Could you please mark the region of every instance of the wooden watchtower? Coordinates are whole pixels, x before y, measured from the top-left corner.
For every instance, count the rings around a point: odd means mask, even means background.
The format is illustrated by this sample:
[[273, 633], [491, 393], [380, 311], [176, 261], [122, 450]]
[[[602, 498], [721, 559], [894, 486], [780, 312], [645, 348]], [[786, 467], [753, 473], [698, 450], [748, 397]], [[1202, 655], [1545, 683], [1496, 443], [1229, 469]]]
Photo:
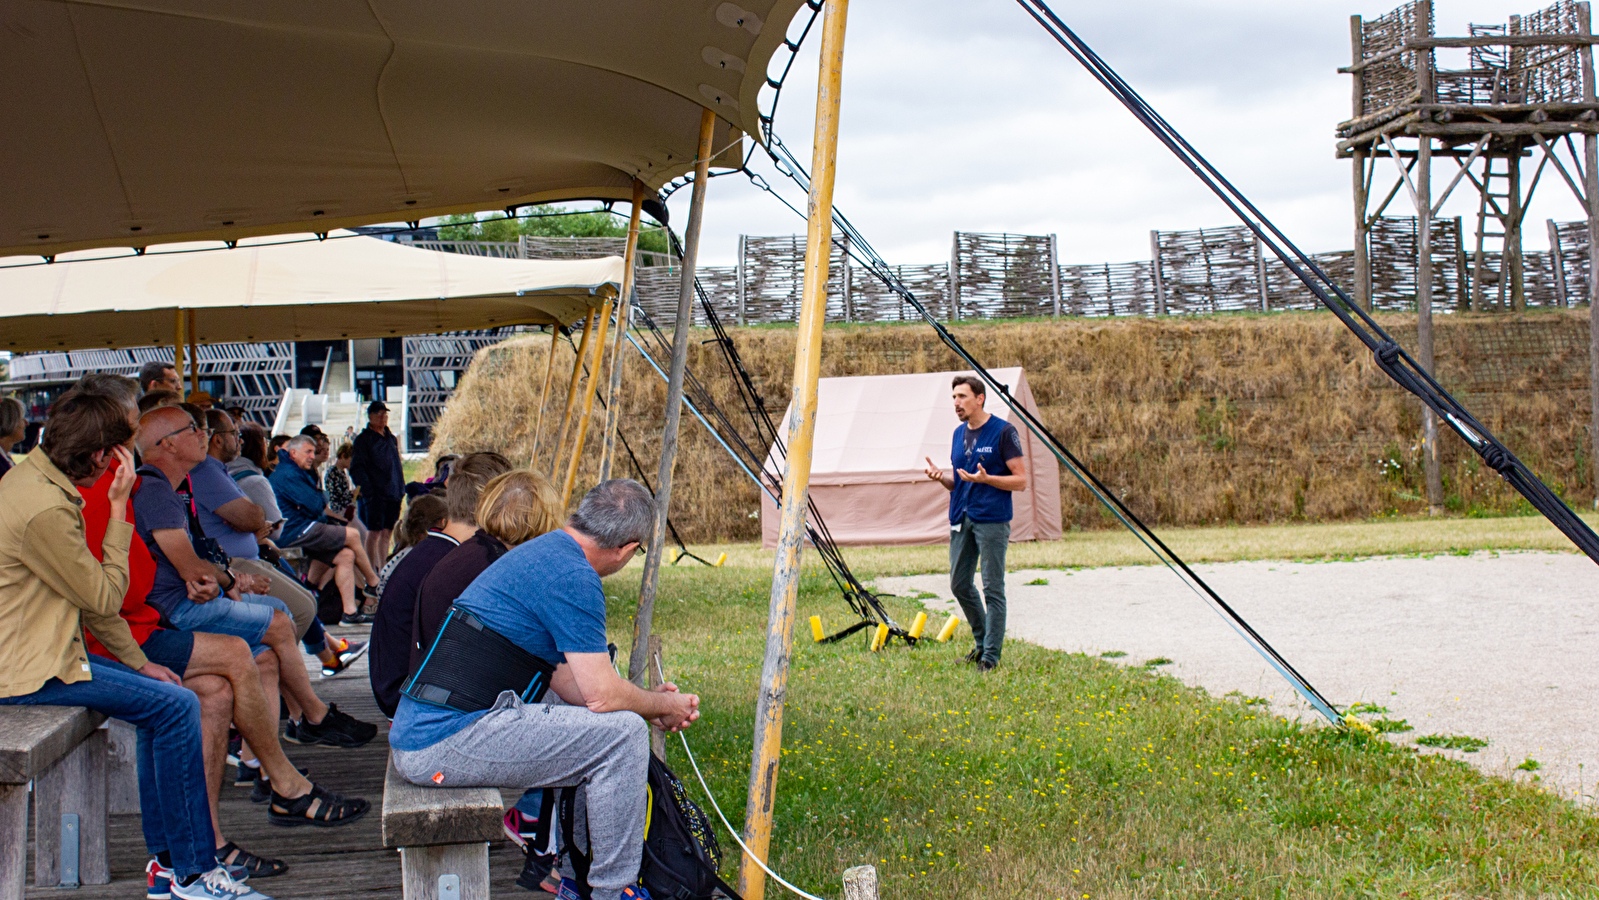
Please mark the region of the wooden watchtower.
[[[1523, 309], [1522, 224], [1534, 191], [1546, 175], [1562, 180], [1583, 206], [1591, 234], [1599, 229], [1599, 105], [1596, 96], [1589, 3], [1564, 0], [1529, 15], [1513, 16], [1503, 25], [1470, 25], [1468, 36], [1438, 37], [1434, 33], [1432, 0], [1414, 0], [1376, 19], [1351, 16], [1352, 64], [1338, 71], [1353, 75], [1352, 117], [1338, 126], [1338, 156], [1354, 159], [1355, 299], [1369, 310], [1372, 283], [1367, 232], [1402, 190], [1413, 202], [1417, 219], [1418, 360], [1430, 371], [1434, 368], [1431, 313], [1451, 306], [1450, 298], [1434, 296], [1434, 256], [1431, 245], [1434, 218], [1455, 189], [1475, 191], [1479, 210], [1473, 239], [1466, 242], [1464, 306], [1476, 311]], [[1438, 513], [1444, 503], [1437, 454], [1437, 423], [1429, 410], [1425, 417], [1428, 504]], [[1439, 69], [1434, 61], [1438, 48], [1466, 48], [1469, 65], [1463, 69]], [[1588, 241], [1588, 297], [1599, 296], [1599, 247]], [[1378, 196], [1372, 189], [1380, 171], [1393, 173], [1392, 186]], [[1450, 160], [1442, 173], [1443, 190], [1435, 193], [1433, 161]], [[1599, 425], [1599, 391], [1596, 387], [1592, 414]], [[1525, 180], [1522, 171], [1536, 160], [1533, 175]]]

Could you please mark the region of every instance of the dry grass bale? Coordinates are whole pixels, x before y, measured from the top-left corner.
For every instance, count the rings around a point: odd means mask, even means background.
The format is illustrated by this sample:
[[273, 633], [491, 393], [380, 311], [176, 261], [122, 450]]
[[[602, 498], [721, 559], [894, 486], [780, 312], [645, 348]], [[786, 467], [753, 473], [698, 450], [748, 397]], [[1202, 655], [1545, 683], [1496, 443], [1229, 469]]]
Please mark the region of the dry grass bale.
[[[1142, 517], [1157, 525], [1339, 520], [1424, 511], [1420, 403], [1397, 389], [1337, 321], [1319, 312], [1180, 318], [978, 322], [952, 326], [973, 355], [992, 366], [1023, 366], [1046, 424]], [[1555, 311], [1506, 316], [1450, 315], [1435, 323], [1439, 378], [1528, 464], [1575, 505], [1593, 501], [1585, 443], [1587, 405], [1587, 311]], [[549, 338], [533, 335], [482, 350], [438, 423], [435, 453], [495, 447], [527, 463]], [[759, 534], [757, 490], [691, 416], [684, 416], [673, 499], [673, 519], [686, 541], [754, 540]], [[868, 375], [957, 369], [960, 362], [927, 328], [915, 325], [829, 326], [823, 337], [824, 376]], [[1492, 514], [1521, 509], [1524, 503], [1449, 432], [1441, 442], [1448, 507], [1462, 514]], [[621, 428], [654, 484], [666, 389], [660, 378], [628, 351]], [[795, 332], [788, 326], [733, 329], [732, 336], [775, 418], [789, 400]], [[695, 333], [688, 364], [730, 410], [741, 409], [717, 349]], [[1115, 524], [1075, 479], [1063, 471], [1063, 517], [1066, 528], [1093, 529]], [[542, 440], [544, 466], [560, 420], [573, 351], [563, 343]], [[596, 478], [602, 414], [597, 404], [574, 497]], [[1415, 347], [1415, 327], [1410, 316], [1388, 315], [1381, 321], [1405, 347]], [[624, 454], [613, 472], [636, 475]]]

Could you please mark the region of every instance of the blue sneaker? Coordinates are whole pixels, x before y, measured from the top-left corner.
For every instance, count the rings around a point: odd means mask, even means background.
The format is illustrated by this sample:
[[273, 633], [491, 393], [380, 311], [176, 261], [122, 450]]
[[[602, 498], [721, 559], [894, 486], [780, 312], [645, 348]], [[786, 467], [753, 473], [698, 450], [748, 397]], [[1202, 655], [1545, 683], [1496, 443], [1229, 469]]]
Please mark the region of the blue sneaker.
[[186, 886], [174, 879], [170, 881], [170, 895], [173, 900], [271, 900], [271, 898], [245, 885], [241, 884], [230, 876], [225, 868], [219, 866], [202, 875]]
[[170, 900], [171, 894], [171, 870], [162, 867], [156, 859], [152, 858], [147, 865], [147, 900]]

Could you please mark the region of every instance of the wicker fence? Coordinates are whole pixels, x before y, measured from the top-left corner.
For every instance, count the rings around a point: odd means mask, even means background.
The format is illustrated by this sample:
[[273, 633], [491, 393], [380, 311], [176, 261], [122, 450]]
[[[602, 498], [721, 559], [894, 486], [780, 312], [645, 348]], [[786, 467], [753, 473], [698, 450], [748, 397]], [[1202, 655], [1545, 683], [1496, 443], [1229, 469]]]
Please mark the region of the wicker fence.
[[[1319, 301], [1285, 264], [1266, 251], [1245, 227], [1234, 226], [1181, 232], [1151, 231], [1152, 260], [1117, 263], [1060, 263], [1056, 236], [956, 232], [948, 262], [893, 267], [910, 292], [937, 317], [948, 321], [1065, 316], [1147, 316], [1314, 309]], [[740, 236], [737, 265], [698, 267], [696, 278], [726, 324], [788, 323], [797, 320], [803, 286], [804, 236], [747, 236]], [[1587, 227], [1580, 222], [1548, 223], [1552, 252], [1524, 252], [1524, 294], [1528, 308], [1587, 304]], [[1417, 241], [1415, 217], [1381, 217], [1368, 230], [1372, 304], [1379, 311], [1415, 310]], [[870, 271], [853, 262], [842, 243], [835, 243], [829, 269], [827, 320], [831, 322], [892, 322], [918, 318], [915, 312]], [[1433, 307], [1439, 314], [1466, 309], [1471, 268], [1459, 218], [1434, 220], [1430, 240], [1434, 278]], [[519, 242], [417, 242], [427, 248], [521, 258], [577, 258], [620, 254], [619, 238], [529, 238]], [[644, 260], [637, 273], [638, 303], [661, 326], [676, 321], [681, 268], [663, 258]], [[1354, 286], [1354, 255], [1351, 250], [1312, 254], [1312, 261], [1347, 291]], [[694, 324], [705, 325], [703, 308], [694, 302]], [[1489, 277], [1497, 279], [1498, 259], [1489, 259]]]

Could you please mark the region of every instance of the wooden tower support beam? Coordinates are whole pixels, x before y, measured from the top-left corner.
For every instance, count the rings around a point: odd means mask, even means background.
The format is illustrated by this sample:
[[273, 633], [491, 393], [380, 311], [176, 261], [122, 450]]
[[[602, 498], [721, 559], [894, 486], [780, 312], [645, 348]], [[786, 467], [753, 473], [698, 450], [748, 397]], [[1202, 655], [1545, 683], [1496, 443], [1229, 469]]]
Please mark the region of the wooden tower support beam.
[[557, 323], [551, 326], [551, 341], [548, 352], [546, 370], [540, 395], [538, 412], [531, 438], [529, 457], [529, 464], [536, 468], [538, 463], [540, 440], [554, 372], [556, 355], [559, 346], [561, 325]]
[[[1584, 136], [1584, 197], [1588, 223], [1588, 295], [1590, 307], [1590, 389], [1591, 393], [1590, 456], [1594, 468], [1593, 483], [1596, 491], [1595, 508], [1599, 508], [1599, 455], [1599, 404], [1599, 303], [1594, 302], [1599, 296], [1599, 240], [1594, 239], [1599, 233], [1599, 136], [1587, 132]], [[1579, 47], [1581, 63], [1584, 101], [1592, 103], [1596, 101], [1595, 72], [1591, 45]], [[1576, 5], [1580, 32], [1586, 36], [1592, 32], [1590, 4], [1584, 2]]]
[[[754, 742], [746, 808], [745, 841], [751, 852], [765, 862], [770, 843], [793, 626], [800, 575], [800, 555], [805, 529], [809, 482], [817, 409], [823, 323], [826, 313], [843, 52], [848, 0], [826, 0], [821, 48], [810, 191], [807, 209], [808, 228], [804, 280], [792, 389], [794, 414], [789, 423], [779, 533], [770, 597], [768, 631], [754, 726]], [[764, 875], [748, 855], [741, 862], [738, 891], [748, 900], [764, 900]]]
[[659, 573], [668, 532], [668, 517], [680, 419], [683, 405], [683, 390], [695, 285], [696, 264], [713, 141], [715, 114], [707, 109], [702, 112], [689, 219], [685, 230], [681, 277], [669, 372], [665, 422], [656, 488], [656, 517], [645, 559], [627, 676], [635, 684], [644, 686], [647, 674], [647, 638], [651, 634], [653, 607], [659, 582]]
[[620, 393], [624, 360], [623, 351], [630, 320], [630, 300], [634, 290], [637, 247], [640, 231], [641, 207], [645, 185], [635, 178], [632, 185], [632, 208], [624, 257], [624, 277], [620, 296], [616, 306], [616, 330], [611, 359], [606, 404], [606, 419], [604, 427], [598, 482], [610, 479], [620, 416]]
[[[1369, 311], [1372, 307], [1368, 231], [1369, 183], [1367, 179], [1367, 151], [1363, 145], [1354, 149], [1352, 155], [1355, 222], [1353, 259], [1354, 269], [1353, 298], [1359, 306]], [[1353, 14], [1350, 18], [1350, 33], [1352, 49], [1352, 65], [1360, 65], [1363, 53], [1363, 21], [1361, 16]], [[1364, 114], [1364, 88], [1363, 69], [1353, 72], [1352, 119], [1360, 119]]]
[[[1417, 219], [1417, 263], [1418, 361], [1429, 374], [1435, 370], [1432, 317], [1433, 261], [1431, 241], [1432, 210], [1431, 167], [1432, 136], [1418, 134], [1418, 151], [1415, 180]], [[1429, 513], [1436, 515], [1443, 513], [1443, 497], [1438, 446], [1438, 421], [1431, 409], [1423, 407], [1424, 436], [1424, 470]], [[1433, 102], [1432, 53], [1430, 49], [1417, 49], [1415, 53], [1414, 69], [1423, 102]], [[1421, 42], [1431, 39], [1431, 0], [1420, 0], [1416, 15], [1416, 41]]]

